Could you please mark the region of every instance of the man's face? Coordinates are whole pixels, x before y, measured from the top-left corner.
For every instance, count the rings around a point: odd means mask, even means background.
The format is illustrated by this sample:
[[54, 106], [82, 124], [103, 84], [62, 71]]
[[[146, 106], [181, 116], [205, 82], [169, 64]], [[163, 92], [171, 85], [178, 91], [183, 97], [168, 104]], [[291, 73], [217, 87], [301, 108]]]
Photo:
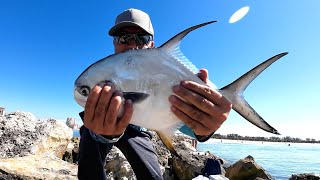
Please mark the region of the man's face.
[[[155, 42], [151, 41], [144, 45], [140, 45], [136, 43], [136, 42], [133, 38], [128, 42], [124, 44], [120, 43], [118, 43], [114, 38], [113, 43], [114, 45], [115, 53], [118, 53], [126, 51], [131, 49], [135, 49], [137, 48], [141, 49], [145, 47], [147, 48], [151, 48], [154, 47], [154, 43]], [[119, 30], [118, 30], [117, 34], [127, 34], [125, 33], [134, 34], [136, 33], [141, 34], [146, 34], [141, 28], [137, 27], [125, 27]]]

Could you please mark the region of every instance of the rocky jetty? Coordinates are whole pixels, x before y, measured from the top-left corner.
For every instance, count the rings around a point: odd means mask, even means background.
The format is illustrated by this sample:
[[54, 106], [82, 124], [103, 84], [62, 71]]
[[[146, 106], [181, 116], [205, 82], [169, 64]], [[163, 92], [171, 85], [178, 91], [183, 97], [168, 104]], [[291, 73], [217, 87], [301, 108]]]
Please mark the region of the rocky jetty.
[[[55, 179], [68, 180], [77, 179], [77, 158], [79, 142], [79, 138], [72, 138], [73, 132], [65, 123], [53, 119], [43, 120], [38, 120], [35, 116], [30, 113], [20, 112], [13, 112], [0, 117], [0, 179]], [[219, 160], [221, 164], [222, 174], [231, 179], [273, 179], [270, 175], [265, 172], [263, 168], [258, 165], [251, 156], [241, 160], [230, 166], [222, 159], [208, 152], [198, 152], [194, 146], [195, 142], [192, 138], [182, 135], [174, 135], [174, 145], [177, 152], [181, 158], [173, 156], [166, 148], [160, 140], [155, 132], [153, 135], [153, 144], [158, 156], [159, 161], [163, 175], [165, 180], [182, 179], [193, 179], [202, 173], [207, 158]], [[116, 147], [115, 146], [107, 156], [105, 168], [108, 179], [136, 179], [135, 175], [130, 165], [122, 153]], [[300, 179], [304, 177], [311, 177], [310, 173], [309, 175], [292, 176], [292, 179]]]

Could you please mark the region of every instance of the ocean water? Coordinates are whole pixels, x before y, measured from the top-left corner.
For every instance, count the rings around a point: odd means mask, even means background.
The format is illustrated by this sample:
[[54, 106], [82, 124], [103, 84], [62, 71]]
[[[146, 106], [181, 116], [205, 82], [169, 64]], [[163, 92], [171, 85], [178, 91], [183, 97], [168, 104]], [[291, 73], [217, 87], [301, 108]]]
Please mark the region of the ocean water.
[[198, 143], [197, 149], [204, 152], [208, 151], [226, 160], [232, 164], [239, 160], [251, 155], [259, 165], [263, 167], [271, 176], [278, 180], [286, 180], [290, 178], [292, 174], [309, 173], [320, 173], [320, 144], [302, 143], [291, 143], [269, 142], [258, 142], [235, 140], [227, 140], [211, 139], [206, 142], [202, 143]]
[[80, 137], [80, 133], [79, 130], [73, 130], [73, 137]]

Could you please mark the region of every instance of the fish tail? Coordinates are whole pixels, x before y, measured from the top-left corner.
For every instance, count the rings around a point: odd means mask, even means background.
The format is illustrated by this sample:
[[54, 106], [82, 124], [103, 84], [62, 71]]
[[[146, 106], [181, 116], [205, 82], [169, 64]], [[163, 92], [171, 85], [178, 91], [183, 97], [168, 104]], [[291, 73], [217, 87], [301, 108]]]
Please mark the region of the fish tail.
[[250, 122], [260, 128], [268, 132], [275, 134], [280, 134], [276, 129], [271, 126], [252, 108], [243, 97], [243, 93], [247, 86], [263, 71], [273, 63], [282, 57], [288, 54], [289, 53], [285, 52], [274, 56], [260, 64], [246, 73], [236, 80], [228, 85], [220, 89], [219, 90], [220, 93], [229, 100], [232, 104], [232, 108], [243, 117]]

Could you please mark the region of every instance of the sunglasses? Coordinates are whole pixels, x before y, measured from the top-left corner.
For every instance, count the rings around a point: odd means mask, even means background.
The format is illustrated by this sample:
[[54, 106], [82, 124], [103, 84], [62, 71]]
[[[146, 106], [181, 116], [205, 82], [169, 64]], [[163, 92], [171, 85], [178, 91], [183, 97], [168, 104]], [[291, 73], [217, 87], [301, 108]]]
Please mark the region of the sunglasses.
[[145, 34], [129, 33], [120, 33], [122, 34], [118, 34], [115, 36], [114, 37], [115, 42], [119, 44], [127, 44], [132, 40], [134, 40], [137, 46], [138, 45], [145, 45], [149, 43], [149, 42], [153, 40], [153, 39], [152, 35]]

